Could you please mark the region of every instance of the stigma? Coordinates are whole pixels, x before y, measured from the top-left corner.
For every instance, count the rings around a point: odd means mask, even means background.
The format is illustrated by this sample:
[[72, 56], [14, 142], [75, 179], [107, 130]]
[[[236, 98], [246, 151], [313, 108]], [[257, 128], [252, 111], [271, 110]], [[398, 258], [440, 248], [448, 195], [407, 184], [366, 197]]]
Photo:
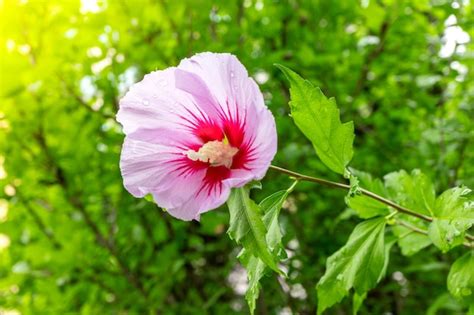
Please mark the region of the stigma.
[[205, 163], [209, 163], [213, 167], [224, 166], [228, 168], [232, 167], [233, 157], [238, 153], [238, 149], [228, 144], [226, 140], [222, 141], [214, 140], [216, 141], [210, 141], [204, 144], [197, 152], [194, 150], [189, 150], [184, 153], [190, 160], [195, 161], [200, 161]]

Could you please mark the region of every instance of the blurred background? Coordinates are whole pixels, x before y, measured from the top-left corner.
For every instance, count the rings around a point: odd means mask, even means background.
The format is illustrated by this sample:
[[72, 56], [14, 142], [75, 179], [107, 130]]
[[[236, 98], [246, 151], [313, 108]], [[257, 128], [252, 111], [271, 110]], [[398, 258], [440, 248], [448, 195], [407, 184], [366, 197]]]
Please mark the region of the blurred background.
[[[335, 180], [341, 180], [322, 165], [288, 115], [288, 84], [273, 63], [287, 65], [322, 88], [326, 95], [336, 97], [344, 121], [354, 120], [356, 128], [356, 151], [352, 166], [380, 177], [393, 170], [419, 168], [435, 180], [438, 192], [459, 183], [474, 188], [474, 48], [474, 9], [469, 0], [369, 0], [355, 1], [281, 0], [190, 0], [184, 1], [152, 0], [62, 0], [0, 0], [0, 314], [248, 314], [244, 296], [247, 277], [235, 258], [239, 251], [226, 234], [229, 213], [225, 207], [202, 216], [200, 223], [177, 221], [146, 200], [135, 199], [124, 190], [118, 165], [123, 135], [114, 118], [120, 97], [147, 72], [177, 65], [181, 59], [201, 51], [230, 52], [237, 55], [261, 87], [267, 104], [276, 118], [280, 142], [275, 165]], [[283, 280], [273, 275], [262, 280], [263, 289], [257, 305], [257, 314], [315, 314], [316, 305], [315, 285], [324, 272], [326, 258], [344, 244], [358, 220], [344, 204], [344, 192], [310, 184], [301, 184], [285, 205], [281, 217], [289, 259], [286, 264], [290, 278]], [[393, 246], [387, 277], [370, 293], [360, 313], [366, 314], [462, 314], [460, 306], [447, 294], [446, 279], [450, 263], [464, 251], [458, 248], [443, 256], [435, 247], [408, 258]], [[263, 190], [254, 194], [257, 200], [290, 184], [289, 178], [270, 171], [263, 182]], [[331, 314], [351, 314], [351, 298], [327, 312]]]

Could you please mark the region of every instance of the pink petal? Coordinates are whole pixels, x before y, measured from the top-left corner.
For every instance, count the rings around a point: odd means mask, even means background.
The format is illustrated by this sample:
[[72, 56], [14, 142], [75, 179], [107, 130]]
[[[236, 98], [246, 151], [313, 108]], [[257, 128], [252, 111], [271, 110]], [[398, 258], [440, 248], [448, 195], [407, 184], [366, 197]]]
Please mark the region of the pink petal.
[[[183, 71], [178, 72], [176, 68], [169, 68], [162, 71], [156, 71], [146, 75], [143, 80], [133, 85], [125, 96], [121, 99], [119, 112], [117, 114], [117, 119], [122, 125], [125, 134], [130, 134], [141, 128], [149, 129], [164, 128], [189, 132], [194, 129], [201, 123], [215, 124], [220, 121], [215, 105], [210, 103], [211, 95], [206, 95], [206, 89], [201, 89], [201, 94], [197, 96], [175, 87], [178, 76], [183, 75]], [[185, 74], [189, 85], [197, 84], [199, 86], [194, 89], [199, 89], [200, 80], [192, 74]]]
[[[171, 132], [167, 130], [146, 130], [142, 129], [126, 137], [122, 151], [120, 165], [125, 187], [136, 197], [142, 197], [149, 193], [153, 194], [157, 203], [164, 208], [177, 206], [189, 199], [200, 187], [206, 173], [205, 167], [188, 159], [182, 152], [182, 147], [192, 142], [189, 135], [179, 131]], [[160, 135], [154, 138], [153, 135]]]
[[177, 207], [168, 209], [170, 214], [178, 218], [185, 220], [199, 220], [201, 214], [216, 208], [224, 204], [228, 198], [230, 193], [230, 186], [226, 185], [224, 179], [230, 175], [230, 171], [224, 167], [209, 167], [203, 180], [199, 188], [188, 201]]
[[[122, 151], [121, 168], [125, 187], [134, 195], [138, 197], [151, 193], [159, 206], [166, 208], [171, 215], [184, 220], [199, 219], [200, 214], [218, 207], [226, 201], [232, 187], [240, 187], [252, 180], [262, 178], [275, 154], [277, 146], [275, 123], [272, 115], [265, 105], [259, 88], [236, 57], [228, 54], [203, 53], [182, 61], [178, 68], [171, 68], [146, 75], [142, 81], [134, 85], [121, 101], [117, 120], [122, 124], [126, 137]], [[239, 149], [239, 153], [234, 157], [232, 168], [218, 167], [211, 167], [206, 163], [192, 161], [184, 154], [190, 149], [197, 151], [205, 142], [217, 140], [221, 141], [225, 136], [231, 145]]]
[[219, 104], [221, 113], [228, 124], [233, 125], [232, 130], [226, 130], [226, 135], [239, 128], [243, 128], [243, 137], [242, 142], [246, 145], [249, 157], [245, 164], [244, 171], [238, 171], [239, 180], [233, 181], [229, 179], [229, 183], [241, 186], [243, 182], [263, 178], [277, 150], [277, 139], [275, 122], [273, 116], [264, 103], [263, 96], [254, 80], [249, 77], [246, 69], [235, 56], [230, 54], [200, 53], [189, 59], [184, 59], [177, 68], [196, 74], [204, 81], [213, 97]]

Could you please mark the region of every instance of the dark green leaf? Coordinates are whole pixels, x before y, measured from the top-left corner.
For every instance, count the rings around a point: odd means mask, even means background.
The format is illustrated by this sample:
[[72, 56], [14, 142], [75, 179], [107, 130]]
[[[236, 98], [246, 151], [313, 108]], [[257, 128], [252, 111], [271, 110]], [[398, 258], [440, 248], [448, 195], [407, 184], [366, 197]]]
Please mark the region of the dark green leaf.
[[[288, 195], [294, 187], [293, 184], [288, 190], [276, 192], [263, 200], [259, 205], [264, 213], [263, 221], [268, 231], [266, 236], [266, 240], [270, 250], [274, 256], [279, 257], [283, 249], [281, 242], [282, 236], [278, 220], [279, 213], [282, 206]], [[253, 315], [256, 305], [256, 301], [259, 295], [260, 285], [260, 280], [264, 275], [266, 269], [264, 264], [261, 259], [252, 255], [244, 248], [239, 256], [239, 258], [242, 264], [246, 268], [249, 282], [249, 286], [246, 293], [246, 299], [248, 303], [250, 311]]]
[[229, 236], [245, 249], [252, 255], [259, 258], [269, 267], [278, 273], [282, 273], [279, 269], [275, 258], [270, 251], [266, 238], [267, 230], [263, 222], [260, 208], [249, 196], [249, 188], [243, 187], [233, 189], [227, 202], [230, 213], [230, 225], [228, 231]]
[[386, 220], [383, 218], [376, 218], [362, 222], [355, 228], [345, 246], [328, 258], [326, 266], [326, 271], [324, 275], [317, 284], [318, 304], [318, 314], [320, 314], [326, 309], [342, 300], [348, 293], [351, 288], [354, 288], [357, 293], [361, 295], [373, 288], [383, 275], [386, 267], [387, 256], [384, 241], [384, 235]]

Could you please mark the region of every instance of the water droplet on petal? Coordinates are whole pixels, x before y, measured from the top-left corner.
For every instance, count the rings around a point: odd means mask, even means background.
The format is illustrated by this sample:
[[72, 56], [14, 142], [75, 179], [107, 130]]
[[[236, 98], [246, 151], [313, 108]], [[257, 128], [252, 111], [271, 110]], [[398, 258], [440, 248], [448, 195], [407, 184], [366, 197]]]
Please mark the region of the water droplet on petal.
[[148, 99], [144, 99], [143, 98], [142, 103], [144, 106], [149, 106], [150, 103]]
[[234, 71], [231, 71], [230, 74], [231, 78], [234, 78], [235, 76]]

